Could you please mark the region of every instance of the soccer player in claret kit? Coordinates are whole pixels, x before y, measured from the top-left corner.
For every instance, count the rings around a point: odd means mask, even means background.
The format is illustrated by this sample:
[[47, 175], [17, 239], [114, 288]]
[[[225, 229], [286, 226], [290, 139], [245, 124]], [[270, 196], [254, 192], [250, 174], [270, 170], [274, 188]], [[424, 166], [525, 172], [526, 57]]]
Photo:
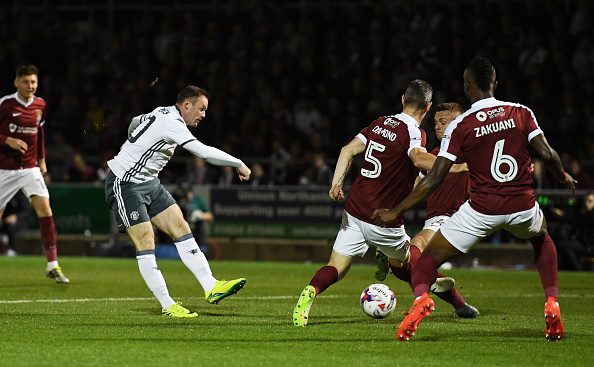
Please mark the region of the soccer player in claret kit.
[[428, 295], [431, 285], [436, 279], [438, 266], [451, 257], [468, 251], [483, 238], [498, 229], [504, 229], [522, 239], [529, 239], [533, 247], [535, 264], [540, 276], [545, 296], [545, 338], [550, 341], [557, 341], [563, 338], [564, 332], [558, 301], [557, 258], [555, 246], [547, 231], [546, 221], [534, 195], [531, 178], [529, 147], [533, 148], [541, 157], [554, 176], [574, 192], [576, 181], [563, 170], [558, 154], [548, 143], [532, 111], [524, 105], [496, 100], [493, 95], [497, 85], [495, 70], [490, 61], [483, 57], [477, 57], [470, 62], [464, 73], [464, 92], [472, 104], [471, 108], [452, 122], [445, 131], [440, 152], [430, 172], [401, 203], [391, 209], [380, 209], [375, 211], [372, 218], [377, 225], [385, 225], [400, 218], [404, 212], [423, 200], [440, 185], [454, 161], [461, 155], [467, 162], [471, 180], [471, 197], [440, 229], [432, 238], [413, 269], [412, 278], [413, 290], [416, 298], [408, 314], [402, 322], [397, 333], [398, 340], [407, 340], [414, 335], [421, 320], [434, 309], [434, 302]]
[[[387, 257], [377, 249], [376, 256], [378, 260], [378, 270], [375, 277], [382, 282], [390, 271], [398, 278], [412, 286], [411, 282], [412, 270], [416, 264], [422, 252], [426, 247], [429, 241], [439, 229], [459, 208], [467, 200], [470, 186], [469, 172], [465, 171], [460, 173], [451, 173], [446, 176], [442, 184], [427, 200], [427, 208], [426, 219], [423, 229], [411, 239], [410, 254], [410, 260], [407, 265], [400, 268], [390, 266]], [[437, 138], [440, 142], [448, 125], [458, 116], [464, 112], [463, 108], [457, 103], [439, 103], [435, 108], [435, 130]], [[458, 317], [465, 318], [475, 318], [480, 312], [473, 306], [466, 303], [456, 289], [452, 288], [449, 292], [436, 293], [436, 295], [453, 306]], [[417, 183], [426, 175], [427, 171], [422, 170], [416, 179]], [[436, 147], [430, 153], [435, 156], [439, 153], [440, 148]], [[464, 163], [463, 157], [459, 156], [455, 163], [460, 164]]]
[[119, 231], [128, 233], [136, 248], [139, 270], [146, 284], [162, 306], [162, 314], [171, 317], [196, 317], [197, 313], [184, 308], [180, 302], [175, 302], [169, 294], [164, 278], [156, 262], [153, 225], [172, 238], [182, 261], [195, 276], [204, 290], [207, 303], [218, 303], [225, 298], [238, 292], [246, 282], [245, 277], [227, 281], [214, 278], [207, 259], [200, 249], [180, 208], [171, 195], [159, 181], [158, 174], [171, 159], [178, 145], [211, 164], [234, 167], [242, 181], [249, 179], [251, 171], [242, 161], [218, 149], [204, 144], [197, 140], [189, 130], [187, 126], [196, 127], [205, 116], [208, 105], [209, 93], [199, 87], [188, 85], [179, 92], [175, 105], [155, 108], [152, 112], [135, 117], [132, 121], [128, 130], [128, 138], [117, 155], [107, 163], [110, 169], [105, 182], [106, 201], [115, 213]]
[[[341, 279], [347, 274], [354, 256], [364, 256], [370, 245], [374, 245], [387, 255], [391, 266], [398, 268], [406, 265], [410, 259], [409, 246], [410, 239], [405, 230], [402, 217], [384, 228], [374, 225], [371, 221], [372, 210], [383, 206], [386, 202], [396, 204], [412, 190], [419, 168], [429, 170], [436, 158], [425, 150], [426, 135], [420, 128], [420, 123], [431, 106], [432, 88], [426, 81], [414, 80], [407, 88], [402, 98], [403, 112], [392, 116], [385, 116], [377, 119], [359, 133], [351, 142], [342, 148], [335, 170], [329, 195], [335, 202], [344, 198], [342, 187], [354, 157], [365, 152], [361, 170], [351, 188], [346, 202], [341, 225], [335, 241], [328, 265], [319, 269], [308, 285], [303, 290], [293, 313], [293, 322], [295, 326], [307, 326], [309, 311], [316, 296]], [[451, 290], [454, 283], [452, 278], [441, 277], [434, 284], [433, 292], [446, 292]], [[466, 171], [466, 165], [456, 165], [451, 171]]]
[[38, 84], [38, 68], [33, 65], [24, 65], [17, 70], [14, 84], [17, 90], [14, 94], [8, 95], [0, 99], [0, 219], [8, 202], [21, 189], [29, 199], [39, 219], [41, 240], [46, 252], [47, 261], [46, 276], [54, 279], [59, 283], [69, 283], [69, 279], [65, 277], [58, 263], [55, 225], [49, 199], [49, 193], [43, 176], [47, 171], [44, 148], [44, 128], [46, 112], [46, 104], [43, 99], [35, 96]]

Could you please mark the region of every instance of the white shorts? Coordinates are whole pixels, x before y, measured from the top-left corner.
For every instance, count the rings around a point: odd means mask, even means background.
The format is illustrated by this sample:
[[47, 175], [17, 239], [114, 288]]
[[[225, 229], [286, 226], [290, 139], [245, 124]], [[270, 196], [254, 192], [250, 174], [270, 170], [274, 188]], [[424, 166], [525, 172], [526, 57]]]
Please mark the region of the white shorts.
[[393, 228], [384, 228], [359, 220], [348, 213], [344, 210], [342, 218], [342, 222], [333, 247], [334, 251], [342, 255], [351, 257], [358, 256], [364, 256], [370, 245], [374, 245], [388, 257], [400, 260], [404, 260], [408, 252], [410, 245], [410, 237], [406, 234], [404, 226]]
[[430, 230], [434, 232], [436, 232], [441, 228], [444, 223], [450, 219], [450, 216], [444, 215], [439, 215], [441, 216], [436, 216], [428, 219], [426, 220], [424, 225], [423, 230]]
[[472, 247], [482, 239], [496, 230], [503, 229], [511, 233], [521, 239], [527, 239], [536, 235], [540, 230], [544, 216], [537, 202], [532, 209], [524, 211], [508, 214], [500, 215], [486, 215], [478, 212], [471, 208], [469, 202], [465, 202], [460, 208], [441, 228], [441, 233], [453, 246], [463, 253], [467, 253]]
[[25, 195], [29, 198], [34, 195], [49, 198], [49, 193], [42, 174], [39, 167], [15, 170], [0, 170], [0, 210], [4, 210], [7, 204], [10, 200], [18, 191], [22, 189]]

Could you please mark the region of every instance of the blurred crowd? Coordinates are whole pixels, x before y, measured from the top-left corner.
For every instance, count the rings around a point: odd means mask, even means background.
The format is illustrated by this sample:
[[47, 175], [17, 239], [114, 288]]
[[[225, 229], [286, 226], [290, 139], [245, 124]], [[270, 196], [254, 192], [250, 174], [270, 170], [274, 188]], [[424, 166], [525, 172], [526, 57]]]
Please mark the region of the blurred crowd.
[[[586, 0], [504, 0], [479, 2], [423, 0], [383, 1], [215, 1], [192, 1], [188, 7], [156, 2], [126, 2], [127, 6], [114, 5], [111, 10], [86, 0], [87, 8], [62, 6], [65, 1], [45, 2], [40, 7], [0, 4], [0, 95], [12, 94], [15, 66], [30, 62], [40, 67], [39, 95], [47, 101], [46, 150], [52, 182], [100, 182], [105, 178], [106, 162], [120, 149], [132, 117], [160, 106], [173, 104], [178, 91], [188, 83], [207, 88], [212, 94], [206, 118], [194, 132], [200, 141], [220, 148], [246, 161], [254, 169], [253, 185], [329, 184], [340, 148], [377, 117], [401, 112], [400, 98], [409, 82], [420, 77], [435, 87], [434, 104], [454, 100], [469, 108], [462, 89], [462, 72], [474, 55], [488, 56], [496, 67], [499, 84], [495, 97], [525, 104], [532, 108], [551, 145], [561, 154], [565, 166], [580, 182], [578, 188], [591, 189], [594, 148], [594, 73], [593, 4]], [[181, 160], [172, 162], [160, 177], [165, 184], [184, 181], [225, 185], [236, 183], [236, 174], [178, 153]], [[556, 181], [535, 163], [535, 187], [555, 189]], [[427, 133], [429, 150], [438, 145], [433, 130], [433, 113], [428, 114], [422, 126]]]

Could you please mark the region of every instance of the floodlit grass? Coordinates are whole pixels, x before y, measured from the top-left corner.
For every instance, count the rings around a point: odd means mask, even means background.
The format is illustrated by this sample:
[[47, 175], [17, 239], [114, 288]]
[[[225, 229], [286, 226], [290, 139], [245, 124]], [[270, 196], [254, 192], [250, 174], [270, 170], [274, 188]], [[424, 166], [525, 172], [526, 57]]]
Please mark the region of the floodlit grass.
[[134, 259], [60, 257], [60, 264], [72, 282], [66, 286], [44, 277], [45, 258], [24, 256], [13, 258], [0, 257], [0, 366], [168, 366], [181, 365], [204, 366], [361, 366], [365, 365], [410, 366], [594, 366], [594, 273], [560, 273], [559, 280], [561, 310], [566, 331], [562, 342], [550, 343], [544, 338], [543, 295], [538, 274], [534, 271], [516, 271], [456, 269], [446, 272], [457, 279], [456, 285], [467, 302], [477, 307], [482, 314], [475, 320], [454, 319], [452, 307], [435, 297], [436, 310], [422, 322], [416, 335], [408, 342], [397, 342], [393, 324], [399, 324], [403, 317], [400, 313], [410, 307], [413, 298], [409, 286], [391, 276], [385, 282], [396, 291], [398, 303], [394, 314], [385, 320], [372, 320], [359, 307], [359, 295], [373, 281], [374, 266], [356, 264], [344, 280], [333, 286], [317, 298], [312, 308], [308, 328], [297, 328], [292, 325], [291, 314], [300, 292], [322, 264], [247, 262], [211, 262], [213, 273], [218, 279], [244, 276], [248, 279], [245, 289], [217, 305], [206, 304], [200, 285], [180, 261], [159, 260], [172, 297], [200, 315], [192, 319], [171, 319], [160, 315], [160, 306], [143, 282]]

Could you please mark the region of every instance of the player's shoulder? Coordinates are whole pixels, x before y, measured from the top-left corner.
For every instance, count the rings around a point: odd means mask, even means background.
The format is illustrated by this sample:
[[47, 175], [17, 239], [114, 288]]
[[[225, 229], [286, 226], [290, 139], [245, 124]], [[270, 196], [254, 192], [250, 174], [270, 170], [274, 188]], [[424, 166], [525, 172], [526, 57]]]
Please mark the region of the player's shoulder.
[[34, 96], [33, 95], [33, 99], [31, 105], [36, 107], [37, 108], [45, 108], [46, 106], [46, 102], [42, 97]]
[[154, 109], [149, 115], [152, 115], [156, 117], [160, 120], [169, 122], [170, 121], [174, 121], [183, 122], [182, 118], [179, 111], [176, 106], [162, 106]]
[[0, 107], [3, 106], [16, 102], [16, 91], [15, 93], [7, 95], [4, 96], [0, 98]]
[[420, 126], [414, 118], [404, 113], [399, 113], [399, 114], [383, 116], [375, 120], [371, 125], [379, 125], [383, 127], [388, 128], [391, 130], [396, 130], [401, 129], [408, 130], [412, 129], [416, 130], [420, 130]]
[[479, 120], [484, 120], [488, 118], [503, 117], [506, 109], [513, 108], [526, 111], [532, 113], [531, 109], [525, 105], [515, 102], [504, 101], [491, 97], [476, 102], [461, 116], [468, 117], [473, 117]]

